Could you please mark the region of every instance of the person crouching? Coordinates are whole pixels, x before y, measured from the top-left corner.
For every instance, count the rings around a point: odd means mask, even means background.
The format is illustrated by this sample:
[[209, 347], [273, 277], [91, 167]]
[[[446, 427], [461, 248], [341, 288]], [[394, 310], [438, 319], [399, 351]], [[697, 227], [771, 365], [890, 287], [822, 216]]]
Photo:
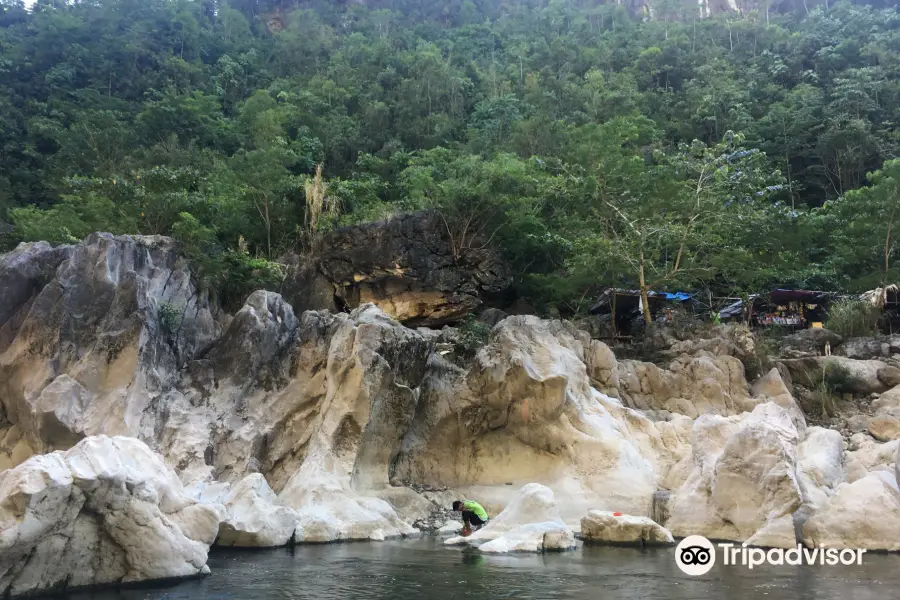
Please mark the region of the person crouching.
[[465, 527], [461, 533], [465, 536], [469, 535], [474, 531], [481, 529], [489, 520], [487, 513], [483, 507], [476, 502], [470, 500], [462, 501], [456, 500], [451, 507], [454, 512], [461, 512]]

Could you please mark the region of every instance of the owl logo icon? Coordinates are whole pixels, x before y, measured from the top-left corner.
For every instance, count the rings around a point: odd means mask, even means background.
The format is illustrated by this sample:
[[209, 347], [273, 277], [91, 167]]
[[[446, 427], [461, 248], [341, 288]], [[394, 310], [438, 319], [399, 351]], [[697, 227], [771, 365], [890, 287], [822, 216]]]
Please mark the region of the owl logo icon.
[[686, 574], [692, 576], [700, 576], [709, 572], [715, 564], [715, 549], [712, 543], [704, 537], [700, 536], [690, 536], [685, 538], [677, 545], [675, 553], [676, 563], [679, 568]]

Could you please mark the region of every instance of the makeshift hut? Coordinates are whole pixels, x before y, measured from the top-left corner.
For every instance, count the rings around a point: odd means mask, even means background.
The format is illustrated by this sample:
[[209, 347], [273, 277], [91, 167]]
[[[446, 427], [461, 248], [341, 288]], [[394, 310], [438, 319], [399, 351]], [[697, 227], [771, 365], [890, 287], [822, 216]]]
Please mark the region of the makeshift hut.
[[883, 315], [880, 325], [886, 333], [891, 333], [900, 330], [900, 286], [892, 284], [869, 291], [861, 295], [860, 299], [870, 304], [881, 311]]
[[749, 322], [753, 327], [785, 327], [791, 329], [798, 329], [821, 326], [825, 320], [829, 304], [840, 297], [837, 293], [820, 291], [783, 289], [779, 288], [768, 294], [750, 296], [747, 304], [744, 300], [736, 299], [721, 310], [719, 314], [722, 321], [728, 320]]
[[[603, 292], [594, 304], [589, 310], [590, 314], [598, 316], [603, 320], [608, 320], [613, 326], [616, 335], [628, 335], [636, 325], [643, 323], [643, 302], [640, 291], [615, 288], [609, 288]], [[673, 319], [674, 309], [684, 310], [693, 313], [694, 305], [693, 295], [685, 292], [662, 292], [648, 291], [647, 295], [651, 317], [654, 321], [664, 321]]]

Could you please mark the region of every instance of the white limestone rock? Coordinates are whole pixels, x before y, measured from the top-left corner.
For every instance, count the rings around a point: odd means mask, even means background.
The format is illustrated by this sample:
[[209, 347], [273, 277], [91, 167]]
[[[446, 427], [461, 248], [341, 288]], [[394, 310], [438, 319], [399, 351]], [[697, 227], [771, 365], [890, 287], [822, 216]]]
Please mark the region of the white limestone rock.
[[821, 508], [835, 492], [837, 487], [846, 480], [843, 465], [843, 438], [838, 431], [816, 427], [810, 427], [806, 437], [797, 448], [797, 477], [802, 491], [804, 508], [811, 513]]
[[755, 382], [751, 388], [751, 393], [755, 396], [763, 398], [767, 402], [773, 402], [786, 410], [790, 416], [801, 440], [805, 437], [807, 425], [805, 415], [802, 409], [793, 397], [780, 372], [777, 368], [772, 368], [768, 373]]
[[202, 505], [186, 495], [178, 477], [143, 443], [133, 438], [97, 436], [84, 439], [69, 451], [35, 456], [15, 468], [0, 473], [0, 595], [30, 594], [61, 587], [73, 588], [95, 585], [194, 576], [208, 572], [207, 553], [217, 534], [223, 507]]
[[649, 518], [624, 514], [617, 516], [613, 512], [593, 510], [581, 520], [581, 535], [587, 541], [617, 544], [655, 545], [668, 545], [674, 543], [674, 538], [668, 530]]
[[898, 445], [897, 452], [895, 459], [895, 477], [897, 482], [900, 483], [900, 445]]
[[553, 521], [541, 523], [531, 523], [512, 529], [502, 536], [478, 546], [481, 552], [499, 554], [515, 552], [527, 552], [531, 553], [572, 550], [576, 548], [574, 532], [562, 523]]
[[217, 545], [239, 547], [278, 547], [286, 545], [293, 537], [298, 517], [294, 511], [277, 503], [277, 497], [261, 474], [254, 474], [248, 476], [236, 485], [223, 500], [228, 516], [220, 525]]
[[885, 475], [871, 474], [852, 483], [845, 483], [839, 486], [835, 494], [826, 505], [805, 523], [802, 530], [804, 543], [809, 547], [841, 548], [900, 551], [900, 496], [893, 475], [885, 471]]
[[690, 454], [690, 418], [674, 416], [671, 421], [656, 421], [591, 387], [598, 377], [610, 383], [612, 362], [597, 358], [598, 346], [562, 322], [542, 320], [532, 316], [512, 316], [493, 328], [489, 342], [478, 354], [468, 371], [432, 357], [431, 368], [422, 385], [414, 416], [394, 465], [393, 482], [414, 482], [437, 488], [451, 488], [478, 501], [486, 508], [508, 506], [521, 485], [534, 482], [549, 487], [558, 498], [560, 514], [570, 528], [576, 528], [582, 516], [590, 509], [624, 510], [633, 514], [648, 514], [661, 478], [672, 472], [677, 483], [681, 472], [672, 468]]
[[575, 549], [574, 531], [565, 524], [560, 515], [553, 492], [548, 487], [534, 483], [530, 483], [521, 488], [507, 507], [486, 525], [467, 537], [454, 537], [445, 541], [445, 545], [461, 545], [466, 544], [479, 547], [480, 551], [492, 553], [556, 551]]
[[[760, 404], [735, 427], [731, 421], [721, 418], [706, 420], [713, 427], [705, 427], [703, 420], [698, 420], [694, 429], [708, 429], [716, 434], [704, 436], [711, 441], [709, 450], [703, 451], [703, 444], [695, 444], [695, 468], [687, 482], [677, 491], [672, 507], [672, 513], [667, 525], [674, 536], [702, 535], [708, 538], [745, 541], [758, 534], [766, 539], [767, 545], [792, 548], [794, 537], [785, 526], [785, 517], [793, 514], [802, 505], [802, 493], [796, 475], [796, 448], [798, 434], [790, 414], [783, 408], [773, 403]], [[728, 437], [720, 451], [717, 447], [723, 436]]]
[[895, 464], [896, 455], [900, 446], [900, 440], [895, 440], [883, 443], [877, 441], [867, 434], [855, 434], [851, 436], [849, 452], [853, 457], [857, 461], [869, 472], [877, 470], [892, 470], [891, 465]]
[[455, 536], [460, 533], [465, 524], [460, 521], [448, 520], [437, 531], [438, 536]]
[[325, 454], [316, 454], [306, 460], [301, 468], [291, 479], [279, 497], [280, 502], [294, 510], [297, 516], [295, 535], [296, 542], [324, 542], [358, 540], [382, 541], [386, 539], [414, 535], [420, 532], [400, 518], [390, 504], [380, 498], [363, 496], [351, 487], [348, 474], [342, 474], [335, 457]]
[[[44, 284], [26, 287], [14, 302], [24, 302], [21, 322], [0, 341], [0, 411], [7, 417], [0, 420], [0, 439], [6, 420], [20, 431], [16, 446], [0, 443], [0, 465], [14, 466], [31, 455], [69, 449], [82, 438], [91, 435], [119, 435], [139, 438], [154, 444], [154, 432], [176, 428], [163, 426], [169, 406], [158, 398], [173, 386], [186, 362], [213, 343], [220, 330], [207, 292], [196, 288], [186, 261], [179, 257], [175, 240], [159, 236], [117, 236], [96, 232], [69, 250]], [[0, 281], [10, 274], [7, 259], [0, 261]], [[203, 421], [202, 410], [195, 407], [194, 421]], [[9, 307], [0, 305], [0, 320]], [[25, 453], [21, 440], [26, 441], [30, 451]], [[169, 454], [165, 443], [156, 447]], [[0, 304], [8, 294], [0, 292]], [[178, 464], [184, 456], [169, 463]]]

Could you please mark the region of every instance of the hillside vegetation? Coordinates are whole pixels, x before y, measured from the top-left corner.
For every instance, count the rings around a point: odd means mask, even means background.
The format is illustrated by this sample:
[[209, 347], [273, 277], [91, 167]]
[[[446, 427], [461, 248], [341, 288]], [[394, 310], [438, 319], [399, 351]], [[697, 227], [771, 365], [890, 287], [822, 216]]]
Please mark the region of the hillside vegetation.
[[896, 10], [846, 3], [698, 18], [695, 3], [659, 2], [650, 20], [623, 7], [581, 0], [313, 2], [258, 0], [38, 0], [30, 11], [19, 0], [0, 0], [0, 233], [4, 250], [23, 240], [73, 241], [93, 231], [174, 235], [210, 282], [244, 292], [277, 276], [279, 255], [310, 250], [328, 229], [427, 208], [439, 211], [457, 250], [491, 243], [504, 252], [514, 270], [518, 292], [541, 310], [554, 308], [569, 314], [585, 309], [598, 289], [614, 284], [662, 289], [704, 288], [718, 294], [752, 293], [777, 284], [858, 292], [896, 278], [900, 129], [900, 16]]

